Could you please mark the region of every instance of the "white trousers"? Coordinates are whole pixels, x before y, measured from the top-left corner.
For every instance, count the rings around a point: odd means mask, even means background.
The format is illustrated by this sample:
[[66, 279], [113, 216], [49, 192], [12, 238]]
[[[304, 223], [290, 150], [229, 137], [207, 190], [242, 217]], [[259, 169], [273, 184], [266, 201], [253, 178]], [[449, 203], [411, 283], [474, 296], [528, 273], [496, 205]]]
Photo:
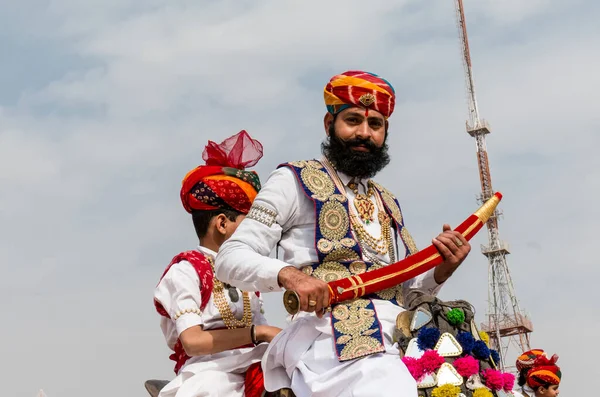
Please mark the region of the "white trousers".
[[376, 311], [383, 330], [386, 352], [373, 355], [351, 361], [339, 362], [335, 350], [330, 317], [328, 314], [319, 320], [315, 315], [304, 315], [296, 319], [271, 342], [263, 358], [262, 365], [265, 377], [265, 386], [268, 391], [274, 391], [286, 387], [292, 389], [297, 397], [360, 397], [388, 395], [407, 397], [417, 397], [417, 389], [415, 381], [400, 358], [398, 349], [394, 347], [392, 338], [396, 317], [403, 309], [386, 301], [374, 300]]
[[245, 372], [252, 363], [260, 362], [266, 348], [266, 344], [262, 344], [253, 348], [236, 349], [212, 355], [193, 357], [189, 359], [174, 379], [161, 390], [159, 397], [244, 397]]
[[244, 397], [244, 382], [245, 378], [244, 374], [227, 373], [220, 371], [211, 370], [209, 371], [203, 371], [195, 374], [190, 372], [180, 374], [179, 382], [171, 382], [160, 392], [159, 397]]

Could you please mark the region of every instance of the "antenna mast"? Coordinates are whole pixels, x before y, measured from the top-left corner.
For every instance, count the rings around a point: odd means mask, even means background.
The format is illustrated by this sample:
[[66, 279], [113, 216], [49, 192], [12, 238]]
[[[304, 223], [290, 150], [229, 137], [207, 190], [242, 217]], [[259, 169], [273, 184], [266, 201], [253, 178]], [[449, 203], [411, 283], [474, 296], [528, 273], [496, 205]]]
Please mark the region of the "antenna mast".
[[[488, 304], [487, 323], [482, 324], [482, 329], [489, 333], [491, 346], [500, 353], [501, 361], [498, 366], [505, 370], [513, 365], [506, 365], [508, 352], [511, 345], [518, 349], [518, 353], [530, 350], [529, 333], [533, 332], [533, 326], [530, 320], [522, 314], [514, 289], [506, 258], [509, 253], [508, 244], [500, 240], [498, 225], [498, 216], [502, 214], [500, 210], [497, 210], [487, 223], [489, 244], [481, 247], [482, 253], [488, 260]], [[468, 103], [469, 119], [466, 123], [466, 131], [476, 140], [477, 158], [481, 187], [481, 194], [477, 200], [484, 202], [494, 194], [486, 145], [485, 136], [491, 132], [489, 124], [484, 120], [480, 118], [475, 89], [468, 38], [464, 13], [463, 0], [455, 0], [456, 18], [461, 46]]]

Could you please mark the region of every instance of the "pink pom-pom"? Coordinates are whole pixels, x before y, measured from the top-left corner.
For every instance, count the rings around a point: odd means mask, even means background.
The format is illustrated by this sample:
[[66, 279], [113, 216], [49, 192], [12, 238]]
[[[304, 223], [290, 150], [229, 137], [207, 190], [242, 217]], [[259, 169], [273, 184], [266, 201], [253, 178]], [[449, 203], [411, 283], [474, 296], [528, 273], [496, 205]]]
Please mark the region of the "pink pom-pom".
[[500, 390], [504, 388], [504, 379], [502, 374], [500, 371], [492, 369], [487, 369], [482, 372], [482, 374], [485, 379], [485, 383], [487, 387], [495, 391]]
[[477, 374], [479, 371], [479, 363], [474, 357], [470, 356], [466, 356], [461, 358], [456, 359], [453, 364], [458, 373], [463, 377], [468, 378], [473, 375]]
[[503, 384], [503, 389], [508, 392], [512, 390], [514, 386], [515, 379], [515, 375], [510, 373], [502, 373], [503, 379], [504, 386]]
[[437, 351], [431, 350], [427, 350], [419, 360], [424, 374], [429, 374], [434, 372], [438, 370], [442, 365], [445, 361], [445, 359], [439, 355]]
[[423, 377], [424, 373], [420, 360], [416, 359], [412, 357], [408, 357], [404, 356], [402, 360], [413, 377], [416, 381], [418, 381]]

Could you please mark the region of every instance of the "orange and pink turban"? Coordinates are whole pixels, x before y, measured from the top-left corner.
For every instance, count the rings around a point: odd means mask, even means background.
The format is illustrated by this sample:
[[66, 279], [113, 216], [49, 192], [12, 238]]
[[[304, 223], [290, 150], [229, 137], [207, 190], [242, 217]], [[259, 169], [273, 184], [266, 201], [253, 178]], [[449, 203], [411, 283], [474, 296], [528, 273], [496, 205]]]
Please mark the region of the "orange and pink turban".
[[245, 167], [255, 166], [263, 155], [263, 148], [260, 142], [251, 138], [246, 131], [242, 131], [218, 144], [210, 140], [202, 155], [206, 165], [199, 166], [188, 172], [183, 180], [180, 194], [182, 203], [187, 212], [198, 210], [230, 209], [247, 214], [261, 186], [258, 174], [253, 171], [246, 171]]

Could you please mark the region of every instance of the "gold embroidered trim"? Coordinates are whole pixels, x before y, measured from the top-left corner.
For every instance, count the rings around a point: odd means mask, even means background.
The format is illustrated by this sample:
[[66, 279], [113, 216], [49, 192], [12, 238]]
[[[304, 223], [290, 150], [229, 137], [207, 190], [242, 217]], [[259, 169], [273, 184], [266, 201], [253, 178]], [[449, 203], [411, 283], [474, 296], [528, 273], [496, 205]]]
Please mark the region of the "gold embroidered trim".
[[[385, 300], [391, 301], [391, 300], [395, 299], [399, 306], [403, 306], [403, 290], [402, 285], [398, 285], [388, 289], [380, 291], [374, 294], [379, 298]], [[368, 269], [369, 272], [375, 270], [385, 267], [380, 262], [378, 263], [373, 263]]]
[[324, 258], [324, 262], [335, 261], [351, 261], [360, 259], [357, 253], [351, 249], [345, 248], [336, 249]]
[[336, 337], [336, 344], [341, 345], [345, 345], [339, 354], [340, 361], [344, 361], [353, 359], [376, 353], [385, 351], [385, 348], [380, 341], [370, 336], [378, 330], [372, 328], [376, 322], [375, 311], [366, 307], [372, 302], [365, 299], [358, 299], [346, 304], [339, 304], [335, 306], [332, 312], [334, 330], [343, 335]]
[[317, 249], [321, 252], [325, 254], [327, 254], [331, 252], [335, 247], [335, 243], [326, 239], [321, 238], [317, 243]]
[[335, 191], [335, 187], [332, 181], [324, 171], [310, 167], [304, 167], [301, 171], [300, 175], [303, 182], [313, 194], [312, 197], [320, 201], [327, 201]]
[[409, 250], [410, 254], [412, 255], [418, 252], [418, 248], [412, 237], [406, 228], [407, 227], [402, 227], [400, 234], [401, 234], [402, 239], [406, 245]]
[[323, 167], [323, 166], [319, 161], [315, 160], [308, 160], [307, 162], [306, 160], [307, 166], [317, 169], [322, 169]]
[[248, 213], [246, 217], [247, 219], [251, 219], [259, 222], [269, 227], [270, 227], [276, 222], [277, 212], [263, 206], [257, 204], [253, 204]]
[[320, 212], [318, 221], [321, 233], [327, 240], [339, 241], [345, 238], [345, 237], [348, 232], [350, 221], [343, 205], [337, 201], [330, 200], [323, 205]]
[[354, 275], [365, 273], [367, 271], [367, 267], [364, 261], [356, 261], [352, 262], [349, 266], [349, 271]]
[[388, 289], [383, 290], [376, 293], [377, 296], [381, 299], [390, 301], [394, 299], [396, 300], [399, 306], [403, 306], [403, 300], [402, 287], [401, 285], [397, 285]]
[[381, 192], [381, 196], [384, 202], [390, 211], [392, 216], [397, 223], [401, 225], [402, 225], [403, 219], [400, 208], [399, 207], [396, 203], [393, 197], [393, 196], [386, 192]]
[[344, 238], [338, 241], [332, 241], [322, 238], [317, 242], [317, 248], [320, 252], [324, 254], [328, 254], [335, 250], [343, 250], [354, 247], [356, 245], [356, 241], [352, 239], [348, 238]]
[[317, 278], [325, 282], [329, 282], [352, 276], [346, 267], [337, 262], [325, 262], [320, 265], [312, 272], [312, 276]]

